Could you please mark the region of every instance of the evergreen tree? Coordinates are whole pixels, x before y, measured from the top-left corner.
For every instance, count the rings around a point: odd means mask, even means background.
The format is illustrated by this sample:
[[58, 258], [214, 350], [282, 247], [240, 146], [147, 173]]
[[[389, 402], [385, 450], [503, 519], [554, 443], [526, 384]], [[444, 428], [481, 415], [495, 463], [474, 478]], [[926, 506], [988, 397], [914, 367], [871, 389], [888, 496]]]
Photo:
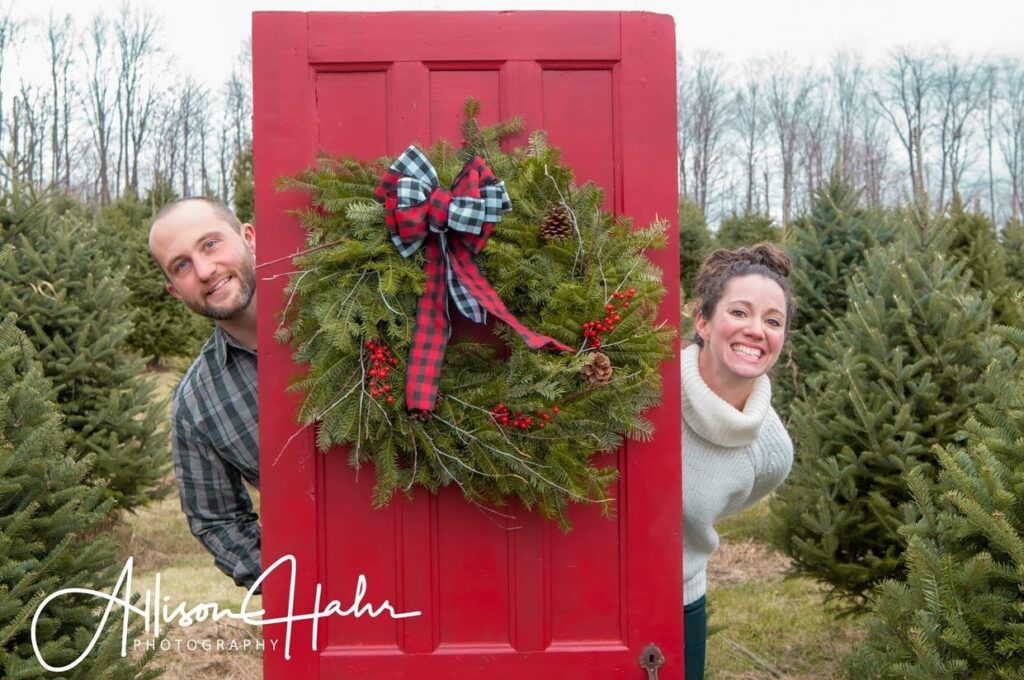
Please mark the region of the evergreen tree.
[[947, 257], [951, 237], [947, 224], [921, 225], [920, 221], [904, 225], [900, 241], [869, 253], [861, 271], [853, 276], [848, 294], [848, 308], [823, 343], [817, 361], [822, 370], [806, 379], [806, 393], [792, 405], [797, 455], [791, 477], [774, 501], [776, 543], [793, 558], [797, 570], [828, 583], [831, 595], [859, 608], [870, 589], [883, 579], [901, 576], [903, 569], [903, 542], [898, 533], [899, 526], [914, 519], [906, 473], [920, 465], [928, 480], [934, 479], [934, 447], [955, 442], [970, 409], [993, 398], [992, 384], [982, 379], [989, 365], [1012, 354], [990, 329], [991, 303], [971, 287], [970, 275], [959, 258]]
[[694, 279], [707, 255], [711, 252], [713, 243], [711, 234], [707, 226], [703, 213], [697, 204], [681, 197], [679, 204], [679, 244], [681, 291], [680, 301], [681, 305], [681, 336], [685, 341], [693, 335], [693, 310], [688, 309], [687, 298], [693, 294]]
[[780, 243], [782, 239], [782, 230], [776, 226], [769, 216], [753, 213], [741, 215], [736, 215], [723, 219], [717, 232], [714, 244], [715, 248], [733, 249], [739, 247], [753, 245], [760, 242]]
[[[16, 327], [13, 315], [0, 321], [0, 467], [3, 471], [0, 487], [0, 676], [7, 678], [32, 678], [53, 677], [39, 662], [31, 645], [30, 626], [43, 597], [63, 588], [74, 587], [110, 593], [118, 572], [113, 564], [114, 546], [95, 530], [108, 513], [112, 500], [103, 500], [103, 488], [84, 484], [93, 455], [76, 460], [66, 453], [60, 413], [47, 396], [49, 389], [27, 337]], [[100, 622], [96, 600], [75, 595], [55, 598], [43, 609], [35, 626], [41, 655], [48, 665], [59, 668], [72, 663], [86, 648]], [[155, 652], [149, 652], [135, 663], [120, 657], [122, 611], [115, 610], [96, 648], [77, 666], [62, 675], [68, 678], [153, 678], [160, 673], [144, 670]], [[141, 623], [130, 630], [138, 636]]]
[[104, 251], [111, 254], [115, 260], [114, 266], [125, 268], [124, 284], [130, 292], [128, 306], [132, 313], [133, 329], [127, 340], [127, 347], [142, 356], [149, 357], [157, 364], [161, 358], [176, 356], [194, 357], [213, 330], [213, 323], [191, 311], [165, 290], [166, 279], [148, 251], [148, 233], [153, 214], [151, 201], [144, 202], [129, 198], [121, 198], [101, 211], [97, 224]]
[[680, 274], [682, 289], [685, 296], [692, 294], [693, 283], [701, 264], [712, 248], [712, 238], [703, 213], [697, 204], [682, 197], [679, 202], [679, 240]]
[[799, 392], [804, 378], [819, 369], [813, 358], [831, 332], [837, 318], [847, 310], [847, 288], [850, 278], [862, 265], [869, 249], [894, 241], [896, 230], [892, 218], [880, 212], [869, 212], [860, 207], [859, 192], [834, 173], [828, 184], [816, 190], [812, 207], [809, 213], [790, 223], [785, 240], [793, 262], [793, 270], [790, 278], [793, 293], [797, 301], [797, 316], [773, 381], [776, 407], [785, 421], [792, 401]]
[[980, 211], [968, 213], [957, 199], [953, 204], [947, 219], [950, 223], [953, 236], [949, 253], [963, 258], [971, 273], [972, 286], [991, 295], [993, 306], [993, 318], [995, 322], [1006, 325], [1018, 325], [1021, 321], [1018, 314], [1018, 309], [1013, 299], [1016, 286], [1007, 274], [1006, 253], [996, 234], [995, 225]]
[[235, 157], [232, 181], [233, 204], [236, 217], [243, 223], [252, 223], [254, 219], [254, 178], [252, 141], [245, 148], [240, 150]]
[[1007, 275], [1018, 284], [1024, 285], [1024, 223], [1019, 219], [1011, 219], [1004, 226], [1001, 237], [1001, 242], [1006, 261]]
[[91, 480], [105, 483], [109, 495], [117, 500], [118, 506], [127, 510], [163, 496], [170, 490], [161, 482], [169, 467], [166, 430], [160, 425], [167, 404], [155, 397], [153, 382], [143, 377], [144, 362], [125, 353], [125, 341], [132, 329], [128, 291], [124, 286], [121, 271], [111, 268], [94, 224], [67, 217], [52, 217], [42, 200], [11, 193], [0, 208], [4, 242], [13, 245], [13, 254], [0, 269], [0, 308], [18, 314], [18, 323], [39, 350], [39, 357], [53, 386], [52, 396], [65, 414], [69, 441], [80, 455], [95, 454]]
[[[977, 417], [968, 422], [969, 437], [965, 448], [953, 447], [937, 451], [942, 465], [939, 488], [933, 488], [921, 472], [915, 470], [910, 483], [921, 520], [900, 530], [908, 538], [906, 582], [885, 581], [874, 595], [866, 642], [847, 663], [850, 678], [1022, 678], [1024, 671], [1024, 540], [1024, 390], [1018, 375], [993, 374], [997, 403], [979, 405]], [[1003, 331], [1024, 361], [1024, 332], [1004, 327]]]
[[159, 176], [154, 179], [153, 185], [148, 189], [145, 199], [146, 209], [146, 214], [149, 218], [154, 215], [166, 204], [179, 197], [174, 189], [172, 180]]

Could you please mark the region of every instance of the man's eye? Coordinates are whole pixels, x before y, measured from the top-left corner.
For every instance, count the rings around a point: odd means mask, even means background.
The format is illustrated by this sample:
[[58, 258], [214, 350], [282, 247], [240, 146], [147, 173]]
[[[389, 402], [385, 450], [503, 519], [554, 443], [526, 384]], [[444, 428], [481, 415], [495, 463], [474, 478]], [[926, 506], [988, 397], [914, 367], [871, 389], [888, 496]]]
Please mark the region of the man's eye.
[[215, 246], [217, 242], [214, 240], [210, 240], [205, 243], [205, 248], [209, 249]]
[[179, 273], [184, 270], [187, 265], [187, 260], [180, 260], [173, 268], [174, 273]]

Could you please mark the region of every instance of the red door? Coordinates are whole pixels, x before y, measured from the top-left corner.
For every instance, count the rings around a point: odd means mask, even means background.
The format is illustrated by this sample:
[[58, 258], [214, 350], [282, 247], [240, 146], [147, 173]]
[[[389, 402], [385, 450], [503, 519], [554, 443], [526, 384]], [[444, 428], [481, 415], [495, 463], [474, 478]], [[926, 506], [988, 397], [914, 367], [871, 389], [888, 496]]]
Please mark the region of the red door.
[[[397, 611], [422, 611], [422, 616], [402, 620], [334, 617], [321, 620], [315, 638], [310, 620], [295, 623], [287, 660], [283, 624], [266, 628], [266, 678], [547, 678], [568, 679], [648, 678], [638, 660], [648, 643], [656, 644], [667, 659], [657, 678], [682, 678], [680, 402], [678, 363], [664, 365], [665, 403], [650, 416], [657, 426], [657, 439], [647, 444], [632, 442], [605, 460], [620, 469], [616, 520], [603, 519], [594, 507], [574, 507], [575, 528], [569, 536], [520, 508], [504, 527], [463, 501], [457, 490], [433, 496], [420, 492], [412, 503], [397, 497], [386, 510], [371, 509], [372, 469], [356, 475], [340, 450], [318, 455], [308, 429], [294, 438], [297, 398], [284, 390], [295, 369], [288, 347], [274, 342], [283, 288], [290, 265], [285, 261], [259, 269], [261, 460], [264, 566], [289, 553], [297, 559], [293, 614], [311, 613], [321, 583], [321, 609], [332, 599], [350, 605], [360, 573], [367, 577], [366, 603], [391, 602]], [[676, 221], [674, 25], [670, 17], [639, 13], [583, 12], [406, 13], [255, 13], [253, 27], [256, 196], [260, 262], [270, 262], [302, 249], [303, 231], [286, 211], [305, 205], [305, 195], [275, 191], [274, 177], [296, 173], [310, 164], [319, 150], [365, 158], [399, 154], [412, 141], [428, 144], [442, 137], [459, 142], [462, 105], [468, 94], [482, 100], [481, 124], [521, 114], [530, 130], [544, 127], [580, 180], [594, 180], [606, 190], [607, 207], [645, 225], [657, 215]], [[678, 326], [678, 256], [675, 242], [670, 250], [653, 254], [668, 283], [661, 318]], [[264, 599], [268, 618], [285, 616], [289, 604], [287, 579], [277, 575], [266, 583]]]

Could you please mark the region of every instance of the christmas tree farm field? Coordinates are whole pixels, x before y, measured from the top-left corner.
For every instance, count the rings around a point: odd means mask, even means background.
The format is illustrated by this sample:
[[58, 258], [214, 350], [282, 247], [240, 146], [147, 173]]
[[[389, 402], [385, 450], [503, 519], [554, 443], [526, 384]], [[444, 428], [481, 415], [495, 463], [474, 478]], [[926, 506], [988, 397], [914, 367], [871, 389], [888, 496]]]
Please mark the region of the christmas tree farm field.
[[[214, 566], [213, 559], [190, 533], [173, 480], [173, 473], [166, 480], [173, 486], [171, 495], [123, 517], [113, 530], [120, 565], [130, 556], [134, 559], [133, 590], [142, 593], [155, 587], [155, 576], [159, 571], [161, 597], [168, 596], [171, 607], [186, 601], [189, 607], [199, 603], [217, 603], [220, 607], [238, 611], [245, 593]], [[208, 621], [185, 627], [172, 627], [165, 636], [171, 648], [159, 650], [150, 666], [165, 669], [162, 679], [171, 680], [213, 677], [226, 680], [254, 680], [262, 677], [262, 654], [255, 651], [255, 642], [262, 636], [259, 629], [240, 622], [226, 619], [218, 623]], [[160, 395], [169, 398], [188, 362], [176, 361], [170, 370], [155, 373]], [[250, 489], [255, 509], [259, 513], [259, 493]], [[249, 607], [259, 610], [262, 598], [256, 596]], [[195, 640], [195, 649], [188, 649], [188, 640]], [[224, 651], [217, 651], [218, 640], [223, 641]], [[210, 651], [202, 649], [203, 641], [209, 641]], [[142, 637], [142, 644], [153, 638]]]
[[825, 590], [809, 578], [785, 576], [790, 560], [766, 542], [770, 517], [766, 498], [748, 510], [726, 519], [718, 527], [722, 544], [708, 564], [709, 633], [706, 677], [710, 680], [759, 680], [765, 678], [784, 678], [788, 680], [825, 680], [842, 677], [841, 659], [859, 643], [862, 638], [858, 618], [836, 618], [825, 605]]

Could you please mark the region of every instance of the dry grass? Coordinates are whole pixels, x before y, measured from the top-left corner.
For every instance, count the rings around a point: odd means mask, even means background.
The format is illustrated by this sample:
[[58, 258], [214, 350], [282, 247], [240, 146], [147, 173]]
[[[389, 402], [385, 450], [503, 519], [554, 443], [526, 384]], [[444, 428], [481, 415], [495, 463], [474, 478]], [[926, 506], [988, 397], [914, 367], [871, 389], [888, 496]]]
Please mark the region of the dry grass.
[[[130, 556], [134, 559], [133, 590], [140, 593], [155, 589], [155, 576], [160, 573], [160, 593], [171, 609], [184, 601], [190, 606], [202, 603], [217, 603], [220, 607], [238, 611], [245, 592], [214, 566], [213, 559], [190, 533], [175, 486], [172, 495], [117, 520], [111, 531], [116, 543], [120, 564]], [[250, 680], [262, 677], [262, 653], [256, 649], [261, 639], [261, 629], [235, 621], [207, 622], [169, 629], [151, 666], [166, 669], [163, 678], [171, 680], [202, 678], [215, 678], [229, 680]], [[175, 361], [168, 368], [151, 372], [160, 396], [169, 398], [188, 362]], [[140, 654], [153, 638], [143, 635], [136, 649], [134, 641], [128, 642], [134, 656]], [[250, 488], [255, 508], [259, 511], [259, 494]], [[255, 597], [249, 609], [261, 608], [261, 598]]]
[[[156, 573], [160, 573], [160, 593], [171, 609], [184, 601], [189, 607], [201, 603], [217, 603], [220, 607], [238, 611], [245, 593], [215, 567], [212, 558], [190, 534], [176, 492], [170, 497], [123, 518], [113, 531], [121, 562], [131, 555], [134, 559], [133, 590], [137, 592], [154, 591]], [[245, 680], [262, 677], [262, 653], [256, 649], [261, 636], [260, 628], [235, 621], [207, 622], [169, 629], [164, 645], [156, 655], [153, 666], [166, 669], [162, 677], [171, 679], [214, 678]], [[143, 636], [136, 653], [140, 653], [152, 638]], [[261, 598], [255, 597], [249, 609], [261, 608]], [[254, 503], [258, 506], [258, 494], [253, 493]]]
[[825, 606], [823, 588], [810, 579], [786, 576], [791, 562], [788, 558], [754, 536], [760, 536], [768, 519], [767, 502], [762, 502], [722, 524], [722, 544], [708, 564], [709, 623], [714, 631], [708, 641], [707, 677], [711, 680], [762, 680], [768, 678], [782, 678], [788, 680], [826, 680], [840, 677], [840, 659], [857, 644], [862, 636], [856, 619], [838, 620]]
[[718, 587], [752, 582], [771, 583], [781, 582], [786, 571], [791, 565], [789, 558], [756, 539], [748, 538], [722, 544], [708, 564], [708, 580], [712, 587]]

